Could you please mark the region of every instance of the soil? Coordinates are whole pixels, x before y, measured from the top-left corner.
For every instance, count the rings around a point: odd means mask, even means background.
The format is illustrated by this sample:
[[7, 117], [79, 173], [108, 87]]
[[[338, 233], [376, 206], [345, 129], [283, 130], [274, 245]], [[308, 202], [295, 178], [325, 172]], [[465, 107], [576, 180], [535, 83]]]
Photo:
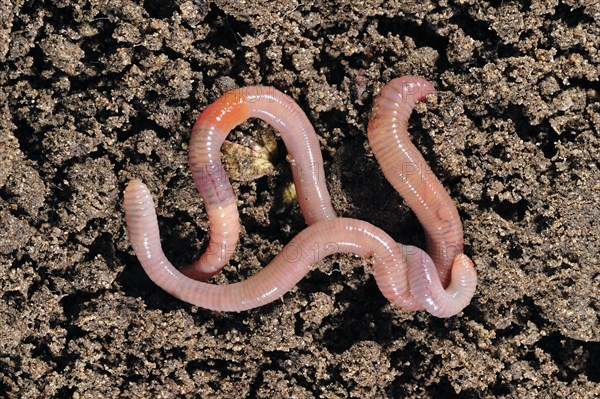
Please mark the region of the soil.
[[[257, 2], [184, 0], [158, 1], [14, 0], [0, 3], [0, 325], [0, 398], [600, 398], [600, 1], [532, 0], [523, 2], [490, 0], [418, 1]], [[328, 185], [338, 214], [363, 219], [384, 229], [399, 242], [421, 245], [424, 237], [418, 221], [384, 178], [367, 144], [366, 127], [374, 94], [390, 79], [409, 73], [431, 79], [439, 92], [412, 114], [410, 130], [415, 142], [454, 199], [464, 222], [466, 250], [476, 264], [480, 280], [474, 300], [460, 315], [447, 319], [397, 310], [380, 295], [367, 262], [342, 253], [325, 259], [281, 301], [244, 313], [215, 313], [186, 304], [164, 293], [148, 279], [127, 242], [121, 196], [127, 180], [137, 176], [147, 183], [156, 198], [164, 250], [175, 265], [185, 265], [199, 255], [208, 238], [208, 221], [187, 167], [187, 146], [192, 124], [201, 110], [228, 89], [253, 84], [272, 85], [295, 98], [313, 123], [321, 139]], [[271, 174], [236, 184], [243, 228], [237, 254], [215, 282], [221, 284], [246, 278], [265, 265], [305, 224], [290, 196], [290, 174], [284, 151], [278, 151]], [[238, 128], [233, 138], [267, 129], [255, 120]]]

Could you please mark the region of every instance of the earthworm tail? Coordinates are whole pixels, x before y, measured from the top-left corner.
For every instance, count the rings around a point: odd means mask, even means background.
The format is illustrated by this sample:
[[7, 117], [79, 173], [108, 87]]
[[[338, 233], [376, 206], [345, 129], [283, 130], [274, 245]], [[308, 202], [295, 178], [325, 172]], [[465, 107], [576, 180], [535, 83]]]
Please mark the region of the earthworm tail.
[[429, 167], [421, 154], [411, 141], [408, 132], [408, 120], [415, 105], [429, 94], [434, 92], [432, 85], [423, 78], [412, 76], [406, 76], [394, 79], [384, 86], [375, 101], [372, 116], [368, 126], [369, 142], [386, 178], [401, 195], [405, 201], [415, 213], [425, 231], [428, 253], [435, 263], [443, 285], [448, 286], [451, 277], [450, 272], [457, 256], [463, 252], [463, 238], [462, 225], [455, 205], [445, 189]]
[[190, 277], [200, 280], [206, 280], [215, 274], [228, 262], [234, 251], [239, 235], [239, 216], [233, 191], [220, 159], [220, 148], [226, 137], [233, 128], [252, 117], [259, 118], [273, 126], [280, 134], [288, 151], [299, 204], [307, 224], [336, 217], [325, 182], [322, 157], [318, 140], [312, 125], [300, 107], [288, 96], [273, 88], [260, 86], [250, 86], [228, 92], [205, 109], [198, 118], [193, 128], [189, 148], [189, 158], [190, 168], [197, 188], [204, 201], [210, 225], [210, 241], [207, 251], [192, 265], [183, 268], [182, 272]]

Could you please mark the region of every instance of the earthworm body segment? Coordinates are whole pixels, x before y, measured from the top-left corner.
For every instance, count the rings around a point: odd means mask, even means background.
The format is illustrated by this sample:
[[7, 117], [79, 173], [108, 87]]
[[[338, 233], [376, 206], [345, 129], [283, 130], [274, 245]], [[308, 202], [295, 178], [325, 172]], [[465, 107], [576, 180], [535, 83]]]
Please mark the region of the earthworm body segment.
[[[393, 80], [384, 87], [375, 102], [373, 115], [369, 125], [369, 141], [386, 177], [402, 196], [424, 226], [429, 254], [416, 247], [398, 244], [382, 230], [364, 221], [336, 217], [324, 181], [323, 163], [316, 134], [306, 116], [291, 98], [273, 88], [258, 86], [242, 88], [229, 92], [205, 109], [194, 125], [190, 145], [190, 166], [195, 183], [204, 201], [210, 224], [210, 241], [208, 250], [193, 264], [178, 271], [166, 258], [161, 248], [158, 224], [152, 197], [146, 186], [139, 180], [132, 180], [125, 189], [124, 204], [128, 234], [137, 257], [148, 275], [155, 283], [175, 297], [198, 306], [219, 311], [241, 311], [264, 305], [282, 296], [301, 280], [315, 263], [332, 253], [349, 252], [373, 261], [375, 279], [384, 296], [398, 307], [409, 310], [425, 309], [434, 316], [447, 317], [457, 314], [469, 303], [474, 293], [477, 276], [471, 260], [462, 253], [462, 226], [454, 204], [409, 138], [407, 129], [409, 116], [416, 103], [434, 90], [423, 78], [407, 76]], [[290, 155], [294, 180], [301, 209], [308, 227], [291, 240], [269, 264], [247, 280], [227, 285], [219, 285], [202, 282], [218, 272], [229, 260], [239, 234], [239, 218], [233, 192], [220, 160], [220, 148], [230, 130], [250, 117], [257, 117], [271, 124], [280, 134]]]

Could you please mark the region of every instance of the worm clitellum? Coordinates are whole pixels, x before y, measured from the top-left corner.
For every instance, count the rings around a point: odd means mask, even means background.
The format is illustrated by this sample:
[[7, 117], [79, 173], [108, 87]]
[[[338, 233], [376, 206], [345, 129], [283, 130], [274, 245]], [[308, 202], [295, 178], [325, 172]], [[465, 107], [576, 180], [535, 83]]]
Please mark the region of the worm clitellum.
[[[301, 205], [308, 227], [291, 240], [269, 265], [245, 281], [226, 285], [217, 285], [198, 281], [183, 274], [173, 267], [162, 252], [156, 215], [151, 195], [146, 186], [138, 180], [132, 180], [126, 189], [124, 204], [128, 234], [136, 255], [150, 278], [159, 286], [174, 296], [197, 306], [219, 311], [240, 311], [260, 306], [279, 298], [309, 272], [312, 265], [332, 253], [347, 252], [373, 259], [375, 279], [385, 297], [399, 307], [409, 310], [425, 309], [437, 317], [449, 317], [459, 312], [470, 302], [476, 286], [476, 274], [471, 260], [462, 253], [462, 228], [458, 219], [458, 231], [453, 216], [457, 212], [452, 203], [436, 204], [449, 198], [438, 179], [432, 180], [427, 169], [415, 178], [397, 171], [412, 162], [411, 170], [426, 166], [416, 149], [408, 140], [408, 119], [415, 104], [433, 90], [428, 82], [416, 77], [407, 77], [388, 83], [377, 100], [373, 118], [369, 126], [369, 138], [386, 176], [403, 196], [410, 192], [406, 200], [422, 222], [432, 223], [433, 231], [425, 225], [429, 248], [448, 245], [459, 249], [442, 249], [441, 254], [453, 253], [449, 268], [441, 263], [442, 276], [449, 281], [445, 290], [434, 261], [444, 262], [450, 255], [431, 257], [419, 248], [397, 244], [382, 230], [366, 222], [354, 219], [336, 218], [324, 185], [312, 187], [300, 178], [306, 175], [316, 177], [316, 183], [324, 184], [316, 169], [313, 175], [302, 172], [293, 176], [297, 185], [306, 184], [305, 188], [298, 190]], [[239, 226], [233, 193], [219, 161], [219, 148], [229, 130], [250, 116], [260, 117], [273, 125], [281, 132], [288, 126], [277, 113], [280, 109], [270, 101], [257, 105], [252, 113], [246, 111], [250, 97], [239, 90], [225, 94], [223, 103], [216, 102], [204, 111], [195, 126], [190, 146], [190, 163], [196, 184], [206, 203], [211, 223], [211, 241], [216, 237], [230, 245], [237, 240]], [[320, 152], [316, 151], [304, 158], [297, 152], [312, 146], [296, 141], [286, 141], [286, 146], [296, 163], [300, 158], [322, 168]], [[219, 270], [225, 257], [221, 256], [211, 269], [186, 273], [195, 278], [205, 277]], [[305, 128], [306, 136], [300, 140], [316, 140], [313, 128]], [[396, 179], [409, 185], [408, 189], [399, 188]], [[213, 206], [217, 215], [209, 213], [209, 206]], [[290, 105], [289, 97], [284, 99], [290, 108], [300, 109]], [[274, 90], [265, 88], [252, 88], [252, 90]], [[195, 140], [194, 135], [208, 137]], [[384, 134], [392, 134], [385, 142]]]

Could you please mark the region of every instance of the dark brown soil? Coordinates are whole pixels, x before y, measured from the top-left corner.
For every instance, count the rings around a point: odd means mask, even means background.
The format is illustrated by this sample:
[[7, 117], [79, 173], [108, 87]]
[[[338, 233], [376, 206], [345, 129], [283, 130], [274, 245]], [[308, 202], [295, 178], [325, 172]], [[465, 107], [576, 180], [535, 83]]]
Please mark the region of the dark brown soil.
[[[596, 398], [600, 397], [600, 4], [597, 0], [486, 1], [482, 0], [371, 2], [220, 1], [208, 4], [201, 0], [34, 1], [14, 0], [0, 3], [0, 285], [0, 398]], [[414, 140], [457, 203], [464, 222], [466, 249], [475, 261], [481, 279], [473, 302], [461, 315], [445, 320], [394, 309], [379, 293], [367, 263], [345, 254], [327, 258], [280, 302], [239, 314], [214, 313], [183, 303], [163, 292], [147, 278], [127, 242], [121, 202], [124, 186], [131, 177], [143, 178], [156, 196], [165, 251], [176, 266], [193, 261], [207, 242], [208, 222], [187, 167], [187, 144], [192, 123], [202, 109], [229, 88], [253, 84], [272, 85], [294, 97], [309, 116], [321, 138], [327, 179], [338, 214], [364, 219], [386, 230], [399, 242], [421, 244], [421, 226], [382, 175], [367, 145], [366, 128], [373, 96], [391, 78], [406, 74], [422, 75], [435, 83], [439, 94], [416, 110], [410, 124]], [[291, 177], [282, 151], [274, 161], [275, 172], [248, 183], [235, 183], [244, 227], [238, 252], [217, 283], [243, 279], [265, 265], [304, 226], [300, 212], [283, 199]], [[238, 128], [239, 135], [265, 128], [255, 121]]]

